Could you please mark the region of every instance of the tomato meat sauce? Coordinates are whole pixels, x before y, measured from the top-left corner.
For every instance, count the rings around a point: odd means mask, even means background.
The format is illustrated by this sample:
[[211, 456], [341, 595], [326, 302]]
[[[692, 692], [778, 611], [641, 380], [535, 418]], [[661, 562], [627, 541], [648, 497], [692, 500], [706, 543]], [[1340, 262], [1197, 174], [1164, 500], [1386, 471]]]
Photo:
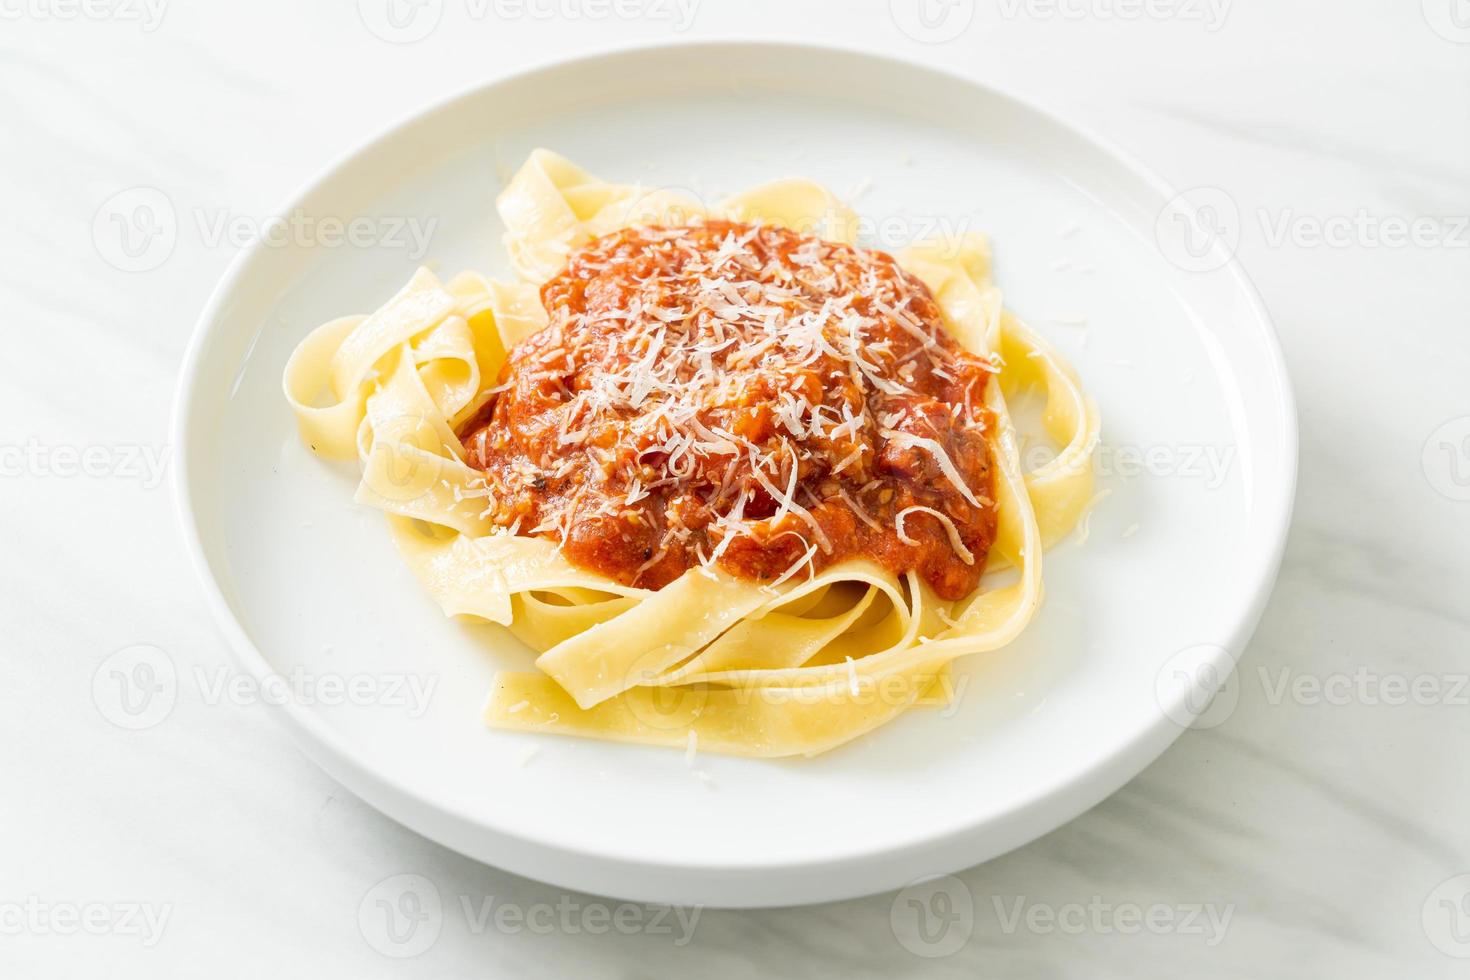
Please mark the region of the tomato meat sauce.
[[927, 288], [882, 252], [833, 243], [775, 226], [709, 220], [678, 227], [633, 227], [597, 239], [572, 252], [565, 270], [540, 290], [549, 325], [512, 348], [489, 400], [460, 430], [470, 464], [484, 472], [488, 518], [500, 529], [557, 540], [569, 561], [625, 584], [660, 589], [693, 567], [715, 565], [735, 576], [768, 584], [804, 577], [843, 559], [867, 558], [898, 574], [914, 569], [943, 599], [959, 599], [975, 590], [996, 532], [994, 465], [987, 434], [995, 422], [982, 399], [995, 365], [960, 348], [944, 331], [938, 306]]

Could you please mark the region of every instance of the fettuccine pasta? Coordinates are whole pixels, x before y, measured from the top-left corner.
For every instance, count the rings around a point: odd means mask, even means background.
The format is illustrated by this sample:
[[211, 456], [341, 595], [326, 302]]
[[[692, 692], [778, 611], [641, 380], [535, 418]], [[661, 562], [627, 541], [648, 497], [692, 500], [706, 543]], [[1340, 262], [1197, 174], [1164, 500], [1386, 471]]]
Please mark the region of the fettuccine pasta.
[[[444, 282], [424, 268], [374, 314], [330, 320], [301, 341], [285, 368], [284, 387], [305, 443], [322, 456], [361, 462], [356, 501], [385, 511], [397, 550], [444, 613], [502, 624], [538, 655], [527, 670], [499, 674], [483, 714], [489, 726], [756, 756], [816, 755], [874, 729], [912, 707], [952, 698], [951, 663], [1007, 646], [1029, 623], [1042, 600], [1042, 551], [1070, 532], [1091, 503], [1099, 415], [1068, 364], [1002, 305], [983, 237], [918, 244], [895, 259], [856, 247], [857, 215], [821, 186], [797, 179], [764, 185], [710, 207], [677, 194], [606, 183], [550, 151], [536, 150], [498, 198], [516, 282], [497, 282], [468, 271]], [[1029, 389], [1044, 397], [1044, 432], [1059, 451], [1045, 467], [1023, 473], [1008, 400]]]

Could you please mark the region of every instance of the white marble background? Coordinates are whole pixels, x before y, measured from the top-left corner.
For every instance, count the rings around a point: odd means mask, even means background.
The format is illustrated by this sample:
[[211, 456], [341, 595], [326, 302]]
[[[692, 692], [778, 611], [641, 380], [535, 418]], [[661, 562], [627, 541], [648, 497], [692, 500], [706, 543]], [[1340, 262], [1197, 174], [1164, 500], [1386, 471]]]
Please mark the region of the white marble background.
[[[926, 0], [943, 20], [926, 42], [903, 33], [918, 0], [618, 0], [442, 0], [442, 26], [414, 44], [389, 44], [368, 29], [384, 2], [171, 3], [167, 0], [0, 0], [0, 618], [0, 974], [7, 977], [346, 976], [982, 975], [1004, 977], [1470, 976], [1470, 880], [1470, 698], [1470, 565], [1470, 4], [1463, 0]], [[115, 727], [93, 705], [92, 675], [112, 651], [144, 642], [211, 670], [226, 664], [177, 536], [169, 490], [150, 463], [166, 453], [173, 381], [195, 316], [234, 252], [186, 224], [168, 261], [145, 272], [120, 271], [92, 227], [100, 206], [129, 187], [158, 187], [183, 211], [264, 217], [333, 156], [429, 99], [527, 63], [607, 46], [681, 36], [822, 39], [934, 61], [1022, 92], [1108, 134], [1182, 187], [1220, 187], [1235, 204], [1241, 256], [1275, 316], [1300, 399], [1303, 457], [1297, 514], [1276, 594], [1243, 662], [1238, 706], [1221, 726], [1188, 734], [1126, 789], [1066, 827], [960, 878], [976, 902], [970, 937], [916, 944], [892, 895], [791, 911], [704, 911], [694, 928], [591, 935], [580, 916], [600, 903], [471, 863], [397, 826], [340, 789], [296, 750], [266, 710], [180, 702], [166, 722], [140, 732]], [[417, 959], [389, 960], [358, 930], [358, 907], [376, 881], [407, 870], [435, 881], [449, 908], [439, 939]], [[459, 912], [459, 896], [511, 905], [553, 928], [498, 928]], [[1155, 934], [1129, 917], [1158, 904], [1176, 923]], [[1403, 243], [1402, 228], [1422, 217], [1417, 243]], [[1283, 670], [1307, 686], [1278, 692]]]

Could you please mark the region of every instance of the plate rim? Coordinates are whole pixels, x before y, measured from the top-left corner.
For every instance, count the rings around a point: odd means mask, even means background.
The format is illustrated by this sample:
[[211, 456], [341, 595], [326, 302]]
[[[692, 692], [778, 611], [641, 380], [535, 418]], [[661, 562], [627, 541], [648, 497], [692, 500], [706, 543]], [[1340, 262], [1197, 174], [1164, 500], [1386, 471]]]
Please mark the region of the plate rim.
[[[271, 705], [301, 749], [336, 780], [357, 791], [357, 782], [367, 782], [395, 797], [391, 809], [376, 797], [367, 801], [390, 817], [442, 843], [450, 834], [425, 831], [423, 825], [446, 817], [502, 838], [503, 843], [546, 849], [573, 861], [594, 861], [609, 869], [655, 869], [680, 877], [780, 870], [802, 874], [951, 847], [989, 826], [1050, 808], [1052, 812], [1015, 841], [981, 859], [990, 860], [1073, 820], [1139, 774], [1187, 729], [1170, 720], [1183, 710], [1187, 691], [1179, 691], [1174, 703], [1091, 766], [1061, 771], [1001, 813], [878, 847], [853, 846], [805, 857], [768, 860], [745, 854], [737, 860], [664, 861], [629, 851], [593, 850], [501, 823], [497, 814], [467, 811], [431, 797], [362, 757], [331, 724], [289, 698]], [[1012, 90], [945, 67], [873, 47], [743, 37], [689, 41], [681, 39], [600, 47], [493, 73], [400, 115], [330, 159], [289, 195], [279, 214], [300, 206], [356, 160], [407, 127], [497, 86], [564, 69], [643, 58], [676, 49], [763, 49], [791, 56], [849, 57], [883, 63], [891, 69], [920, 73], [987, 93], [1081, 138], [1145, 183], [1164, 203], [1178, 198], [1179, 191], [1147, 165], [1103, 135]], [[176, 518], [213, 622], [237, 663], [259, 682], [276, 673], [232, 611], [206, 554], [190, 477], [197, 403], [203, 396], [198, 371], [226, 304], [261, 245], [258, 241], [235, 255], [210, 294], [191, 331], [172, 399], [170, 429], [175, 458], [171, 480]], [[1243, 298], [1269, 357], [1261, 367], [1269, 374], [1280, 425], [1280, 479], [1261, 520], [1263, 546], [1249, 572], [1253, 588], [1235, 616], [1229, 636], [1214, 664], [1223, 685], [1255, 630], [1275, 585], [1290, 529], [1299, 475], [1299, 426], [1290, 375], [1272, 317], [1237, 255], [1232, 254], [1220, 269]], [[428, 809], [429, 817], [412, 820], [398, 812], [408, 806]], [[832, 889], [829, 898], [857, 896], [874, 889]], [[791, 902], [738, 902], [743, 907]], [[483, 861], [460, 846], [444, 844]]]

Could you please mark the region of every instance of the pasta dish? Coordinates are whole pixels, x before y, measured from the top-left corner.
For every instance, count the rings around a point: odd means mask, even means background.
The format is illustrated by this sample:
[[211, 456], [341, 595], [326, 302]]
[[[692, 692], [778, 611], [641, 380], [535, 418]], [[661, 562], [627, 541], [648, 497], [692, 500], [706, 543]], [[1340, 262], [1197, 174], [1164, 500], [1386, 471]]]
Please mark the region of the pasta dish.
[[[499, 674], [484, 710], [488, 725], [755, 756], [814, 755], [849, 741], [911, 708], [950, 701], [954, 660], [1003, 648], [1023, 630], [1042, 601], [1042, 550], [1071, 531], [1090, 507], [1099, 416], [1068, 364], [1001, 305], [985, 240], [978, 234], [916, 244], [897, 257], [856, 245], [857, 215], [820, 185], [794, 179], [765, 185], [709, 207], [684, 195], [601, 181], [551, 151], [536, 150], [497, 199], [516, 282], [495, 281], [470, 271], [443, 282], [425, 268], [375, 313], [328, 321], [300, 343], [286, 367], [284, 385], [305, 442], [320, 455], [361, 461], [357, 501], [385, 510], [397, 549], [444, 613], [501, 624], [537, 654], [533, 669]], [[1045, 466], [1024, 473], [1008, 400], [1032, 389], [1044, 400], [1040, 426], [1056, 453]]]

